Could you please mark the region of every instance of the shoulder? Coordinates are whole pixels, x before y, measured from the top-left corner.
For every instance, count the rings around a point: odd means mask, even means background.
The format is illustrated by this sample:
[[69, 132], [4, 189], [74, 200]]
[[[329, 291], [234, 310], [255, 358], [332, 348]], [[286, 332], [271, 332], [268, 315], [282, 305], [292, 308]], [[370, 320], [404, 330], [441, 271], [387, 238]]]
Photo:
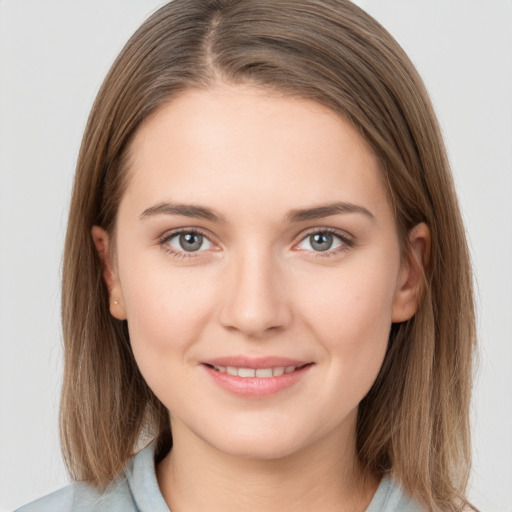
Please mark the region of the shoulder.
[[136, 510], [125, 478], [121, 478], [113, 483], [102, 492], [88, 484], [80, 482], [76, 482], [24, 506], [14, 512], [122, 512], [131, 512]]
[[389, 475], [383, 476], [383, 478], [366, 512], [424, 512], [424, 508], [420, 506], [417, 502], [407, 495], [395, 480]]
[[155, 471], [154, 456], [155, 443], [151, 443], [137, 454], [134, 458], [130, 459], [123, 474], [102, 491], [84, 482], [76, 482], [62, 489], [22, 507], [14, 512], [170, 512], [159, 490]]

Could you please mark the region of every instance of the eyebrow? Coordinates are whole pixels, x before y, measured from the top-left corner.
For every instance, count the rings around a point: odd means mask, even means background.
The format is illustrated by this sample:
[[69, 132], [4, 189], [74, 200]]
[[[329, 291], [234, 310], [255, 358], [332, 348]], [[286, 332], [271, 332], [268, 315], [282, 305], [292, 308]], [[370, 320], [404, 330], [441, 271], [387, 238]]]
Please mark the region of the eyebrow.
[[361, 206], [345, 202], [335, 202], [330, 204], [320, 205], [312, 208], [298, 209], [294, 209], [287, 214], [285, 218], [289, 223], [296, 223], [304, 221], [318, 219], [338, 214], [355, 213], [362, 214], [374, 221], [375, 217], [369, 210]]
[[[292, 223], [297, 223], [305, 221], [318, 219], [338, 214], [358, 213], [364, 215], [372, 220], [375, 220], [374, 215], [364, 207], [350, 203], [344, 202], [336, 202], [309, 208], [291, 210], [285, 217], [285, 221]], [[220, 214], [209, 208], [197, 205], [167, 202], [163, 202], [144, 210], [140, 216], [141, 220], [158, 215], [179, 215], [187, 217], [203, 219], [218, 223], [225, 223], [226, 219]]]
[[179, 215], [187, 217], [203, 219], [219, 223], [224, 223], [226, 222], [225, 218], [221, 215], [208, 208], [196, 205], [167, 202], [163, 202], [144, 210], [140, 216], [141, 220], [158, 215]]

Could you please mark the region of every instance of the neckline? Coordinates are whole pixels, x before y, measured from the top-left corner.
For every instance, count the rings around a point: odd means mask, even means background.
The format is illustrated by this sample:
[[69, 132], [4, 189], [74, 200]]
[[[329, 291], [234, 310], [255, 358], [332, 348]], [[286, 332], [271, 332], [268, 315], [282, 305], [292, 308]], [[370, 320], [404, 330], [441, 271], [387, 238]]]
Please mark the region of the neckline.
[[[133, 457], [125, 470], [125, 475], [132, 495], [137, 506], [138, 512], [171, 512], [164, 499], [158, 484], [154, 459], [156, 445], [156, 441], [153, 441], [144, 448]], [[385, 474], [382, 478], [373, 497], [365, 512], [378, 512], [389, 501], [395, 487], [392, 478], [389, 474]]]

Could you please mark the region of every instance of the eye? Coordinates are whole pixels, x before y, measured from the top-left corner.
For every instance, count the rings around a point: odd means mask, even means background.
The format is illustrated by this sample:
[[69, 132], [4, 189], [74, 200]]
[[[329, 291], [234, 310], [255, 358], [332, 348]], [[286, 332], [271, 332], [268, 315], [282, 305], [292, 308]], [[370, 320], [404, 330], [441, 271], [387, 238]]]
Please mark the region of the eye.
[[211, 241], [204, 235], [196, 231], [182, 231], [170, 235], [163, 240], [162, 243], [168, 246], [174, 253], [193, 253], [211, 249], [213, 245]]
[[296, 247], [299, 249], [322, 253], [328, 253], [332, 254], [349, 247], [353, 244], [347, 236], [327, 230], [320, 230], [307, 234]]

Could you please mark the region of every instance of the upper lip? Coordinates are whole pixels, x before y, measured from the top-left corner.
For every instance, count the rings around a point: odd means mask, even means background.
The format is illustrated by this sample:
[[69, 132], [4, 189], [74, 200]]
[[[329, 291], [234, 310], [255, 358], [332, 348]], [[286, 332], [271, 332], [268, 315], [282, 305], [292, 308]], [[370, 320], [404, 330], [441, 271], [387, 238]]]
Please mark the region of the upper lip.
[[312, 362], [310, 361], [300, 360], [291, 358], [275, 356], [256, 357], [242, 356], [226, 356], [224, 357], [218, 357], [202, 361], [202, 364], [214, 366], [220, 366], [242, 368], [250, 368], [257, 369], [294, 366], [297, 367], [303, 366]]

